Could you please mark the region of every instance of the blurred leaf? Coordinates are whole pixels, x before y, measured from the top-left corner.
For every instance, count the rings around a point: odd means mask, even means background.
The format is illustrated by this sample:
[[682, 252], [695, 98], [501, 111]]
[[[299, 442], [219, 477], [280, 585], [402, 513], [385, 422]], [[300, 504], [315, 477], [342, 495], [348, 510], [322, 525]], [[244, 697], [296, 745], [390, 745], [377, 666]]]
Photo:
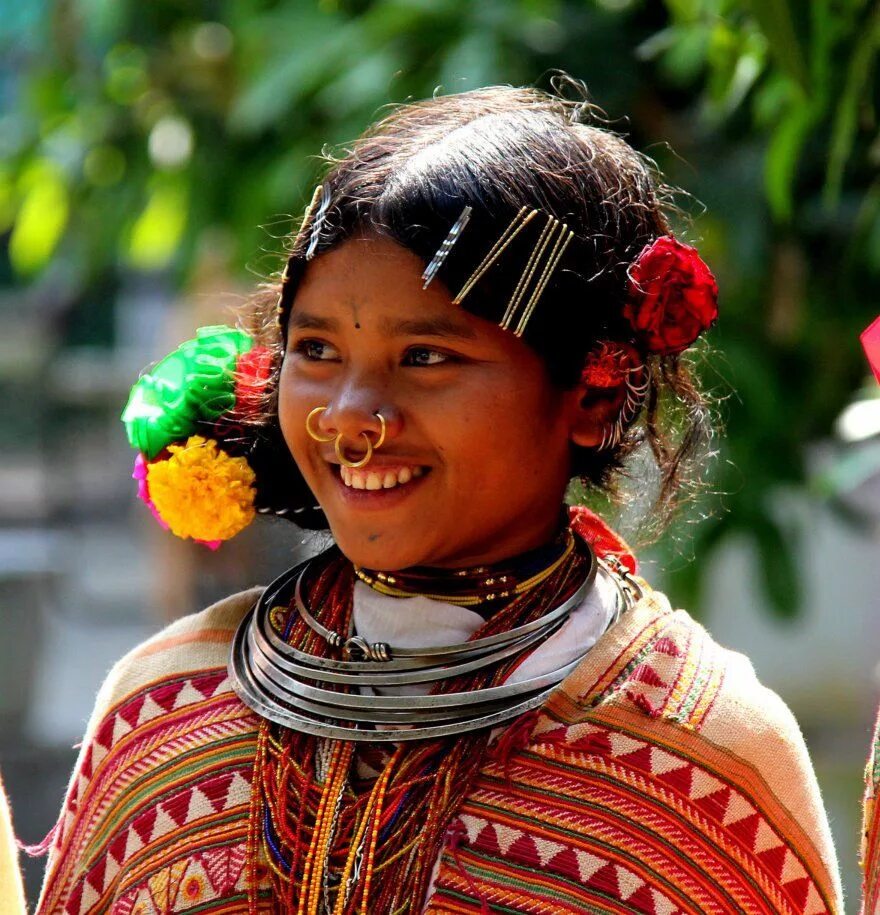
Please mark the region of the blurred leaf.
[[825, 201], [827, 206], [834, 206], [839, 200], [844, 168], [851, 154], [856, 133], [858, 109], [867, 86], [871, 83], [878, 49], [880, 45], [880, 2], [875, 2], [866, 22], [858, 37], [848, 66], [844, 89], [838, 101], [831, 140], [825, 191]]
[[812, 484], [819, 493], [827, 496], [844, 497], [873, 478], [880, 475], [880, 440], [852, 448], [843, 458], [829, 467], [824, 473], [813, 479]]
[[14, 221], [16, 212], [16, 196], [13, 182], [10, 175], [7, 170], [0, 166], [0, 234], [5, 233], [12, 225]]
[[810, 83], [806, 60], [795, 30], [791, 4], [786, 0], [747, 0], [747, 4], [767, 39], [772, 54], [776, 56], [783, 70], [796, 81], [805, 94], [810, 93]]
[[69, 201], [67, 188], [60, 168], [53, 162], [47, 159], [41, 159], [32, 163], [21, 176], [18, 189], [21, 202], [9, 243], [9, 257], [14, 268], [20, 273], [26, 275], [36, 273], [48, 263], [66, 227], [69, 216]]
[[753, 518], [747, 532], [754, 538], [757, 555], [757, 561], [761, 574], [764, 592], [769, 598], [769, 607], [779, 619], [790, 620], [796, 616], [801, 604], [800, 579], [794, 557], [797, 552], [797, 541], [792, 530], [784, 532], [777, 523], [766, 516]]
[[[329, 76], [344, 69], [344, 62], [360, 57], [357, 38], [361, 31], [357, 22], [345, 22], [338, 16], [301, 7], [282, 17], [280, 13], [263, 23], [260, 29], [253, 28], [249, 41], [264, 46], [270, 29], [278, 30], [273, 37], [275, 47], [263, 48], [259, 63], [242, 92], [233, 103], [229, 118], [230, 130], [244, 134], [255, 133], [281, 120], [298, 100], [317, 90]], [[295, 37], [293, 51], [288, 41], [278, 41], [279, 36]], [[247, 48], [247, 56], [259, 52], [255, 45]]]
[[801, 150], [813, 123], [813, 111], [805, 104], [793, 106], [778, 124], [772, 134], [766, 157], [765, 172], [765, 188], [771, 211], [779, 222], [789, 222], [792, 216], [794, 183]]
[[187, 218], [187, 188], [180, 176], [163, 173], [155, 176], [151, 193], [146, 206], [141, 214], [133, 224], [127, 252], [129, 263], [142, 270], [155, 270], [165, 267], [174, 255], [181, 241]]

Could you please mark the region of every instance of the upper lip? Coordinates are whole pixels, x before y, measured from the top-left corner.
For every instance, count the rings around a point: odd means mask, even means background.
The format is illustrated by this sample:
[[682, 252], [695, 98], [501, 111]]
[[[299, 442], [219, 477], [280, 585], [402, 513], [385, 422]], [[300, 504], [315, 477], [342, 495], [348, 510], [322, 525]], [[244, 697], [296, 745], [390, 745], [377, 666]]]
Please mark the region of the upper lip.
[[[374, 453], [369, 462], [360, 469], [365, 470], [377, 468], [384, 468], [388, 469], [404, 467], [428, 467], [429, 465], [421, 461], [401, 456], [387, 455], [378, 455]], [[340, 462], [335, 455], [323, 457], [327, 463], [339, 466]], [[356, 453], [351, 457], [355, 460], [362, 459], [363, 453]]]

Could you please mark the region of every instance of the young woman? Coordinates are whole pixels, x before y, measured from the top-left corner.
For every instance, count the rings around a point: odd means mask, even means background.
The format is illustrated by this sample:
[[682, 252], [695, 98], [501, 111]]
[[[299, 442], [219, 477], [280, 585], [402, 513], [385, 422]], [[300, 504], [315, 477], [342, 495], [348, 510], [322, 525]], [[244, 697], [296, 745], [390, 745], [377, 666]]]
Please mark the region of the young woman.
[[56, 832], [39, 912], [205, 912], [380, 913], [453, 912], [840, 913], [841, 891], [829, 830], [803, 739], [785, 704], [759, 684], [748, 661], [717, 646], [703, 629], [642, 580], [629, 548], [592, 513], [563, 506], [571, 478], [608, 493], [624, 467], [641, 489], [659, 479], [658, 514], [670, 509], [705, 428], [705, 409], [682, 354], [716, 318], [716, 283], [695, 250], [671, 236], [661, 192], [646, 162], [615, 134], [580, 122], [584, 108], [531, 90], [495, 88], [401, 106], [330, 166], [308, 209], [279, 285], [262, 291], [242, 329], [206, 328], [137, 383], [123, 418], [137, 450], [140, 495], [172, 532], [216, 545], [264, 510], [331, 533], [334, 546], [262, 589], [244, 592], [172, 625], [118, 663], [100, 694]]

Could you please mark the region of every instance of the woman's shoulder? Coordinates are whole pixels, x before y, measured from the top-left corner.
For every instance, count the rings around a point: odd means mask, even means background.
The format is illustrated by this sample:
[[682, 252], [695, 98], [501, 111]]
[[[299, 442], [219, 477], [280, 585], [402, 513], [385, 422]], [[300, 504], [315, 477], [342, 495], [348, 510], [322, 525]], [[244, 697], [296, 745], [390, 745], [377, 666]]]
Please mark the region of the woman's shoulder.
[[226, 669], [230, 643], [241, 620], [253, 606], [262, 590], [259, 586], [223, 598], [201, 611], [181, 617], [129, 651], [110, 670], [99, 692], [87, 732], [87, 736], [106, 717], [108, 712], [133, 695], [144, 692], [165, 682], [172, 683]]
[[749, 658], [718, 643], [706, 628], [684, 610], [673, 609], [662, 592], [651, 591], [607, 633], [563, 685], [564, 692], [584, 711], [604, 706], [627, 706], [652, 719], [678, 724], [694, 732], [709, 732], [725, 744], [741, 742], [748, 745], [757, 738], [800, 733], [793, 715], [778, 695], [761, 683]]
[[673, 610], [663, 594], [652, 592], [610, 630], [547, 706], [534, 736], [540, 744], [543, 730], [554, 744], [598, 753], [611, 767], [631, 768], [643, 785], [654, 785], [660, 793], [671, 791], [738, 844], [745, 843], [783, 884], [810, 874], [826, 900], [814, 910], [839, 911], [840, 887], [836, 857], [814, 770], [799, 725], [782, 698], [761, 683], [749, 658], [718, 644], [705, 627], [683, 610]]

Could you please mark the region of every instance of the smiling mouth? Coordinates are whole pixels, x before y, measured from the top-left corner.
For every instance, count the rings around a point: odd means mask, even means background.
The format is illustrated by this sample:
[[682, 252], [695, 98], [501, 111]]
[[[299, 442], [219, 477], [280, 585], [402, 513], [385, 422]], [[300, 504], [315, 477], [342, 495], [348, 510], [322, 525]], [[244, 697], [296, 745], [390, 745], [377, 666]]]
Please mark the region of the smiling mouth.
[[403, 486], [424, 475], [429, 469], [418, 465], [409, 466], [377, 468], [372, 469], [366, 468], [354, 469], [338, 464], [341, 481], [347, 488], [376, 491], [386, 489], [392, 489]]

